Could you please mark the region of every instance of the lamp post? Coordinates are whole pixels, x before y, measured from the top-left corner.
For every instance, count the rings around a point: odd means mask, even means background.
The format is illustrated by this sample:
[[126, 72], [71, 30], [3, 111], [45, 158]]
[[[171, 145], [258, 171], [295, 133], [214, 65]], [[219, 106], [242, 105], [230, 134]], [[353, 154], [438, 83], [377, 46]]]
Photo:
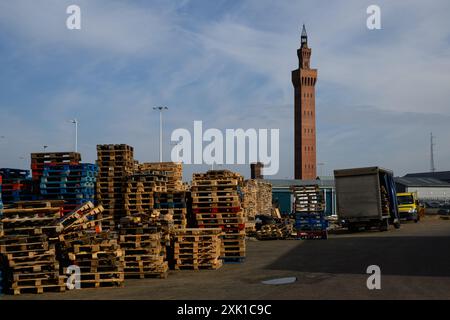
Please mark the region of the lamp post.
[[76, 118], [69, 121], [70, 122], [75, 125], [75, 152], [78, 152], [78, 145], [77, 147], [78, 143], [78, 121]]
[[324, 163], [320, 163], [316, 164], [320, 167], [319, 173], [319, 177], [323, 176], [323, 170], [322, 172], [323, 166], [326, 164]]
[[160, 149], [159, 154], [160, 162], [162, 162], [162, 151], [163, 153], [162, 146], [162, 113], [164, 110], [168, 110], [168, 108], [166, 107], [153, 107], [153, 110], [159, 110], [160, 116]]

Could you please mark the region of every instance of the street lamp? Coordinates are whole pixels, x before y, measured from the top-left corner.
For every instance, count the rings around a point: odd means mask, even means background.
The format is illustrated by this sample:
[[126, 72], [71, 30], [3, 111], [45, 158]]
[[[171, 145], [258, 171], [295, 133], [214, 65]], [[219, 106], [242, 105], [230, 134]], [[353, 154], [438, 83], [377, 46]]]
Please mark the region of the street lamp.
[[45, 152], [48, 147], [49, 146], [45, 145], [43, 146], [44, 152]]
[[160, 149], [159, 154], [160, 162], [162, 162], [162, 114], [163, 110], [168, 110], [168, 108], [166, 107], [153, 107], [153, 110], [159, 110], [160, 116]]
[[69, 120], [69, 122], [75, 125], [75, 152], [78, 152], [78, 146], [77, 148], [78, 142], [78, 121], [75, 117], [75, 119]]
[[319, 177], [323, 176], [323, 170], [322, 172], [323, 166], [326, 164], [324, 163], [319, 163], [316, 165], [320, 167], [319, 173]]

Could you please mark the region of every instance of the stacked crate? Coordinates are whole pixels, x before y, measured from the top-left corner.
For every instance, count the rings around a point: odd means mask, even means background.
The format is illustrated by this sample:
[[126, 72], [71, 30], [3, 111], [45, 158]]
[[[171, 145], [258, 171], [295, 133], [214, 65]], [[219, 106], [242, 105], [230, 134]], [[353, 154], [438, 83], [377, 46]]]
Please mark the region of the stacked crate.
[[41, 197], [46, 200], [64, 200], [63, 214], [66, 214], [72, 211], [81, 204], [91, 201], [94, 202], [95, 187], [97, 171], [98, 171], [97, 166], [93, 164], [61, 165], [45, 164], [42, 173], [40, 187]]
[[240, 201], [239, 193], [243, 180], [241, 175], [227, 170], [222, 170], [218, 171], [209, 171], [205, 174], [194, 174], [192, 184], [192, 209], [196, 216], [197, 224], [199, 228], [222, 228], [222, 259], [226, 262], [242, 262], [245, 258], [245, 222], [243, 212]]
[[271, 215], [272, 209], [272, 186], [270, 183], [259, 180], [251, 179], [245, 181], [242, 189], [243, 193], [243, 198], [242, 203], [245, 215], [248, 220], [254, 220], [255, 215], [259, 214], [264, 215]]
[[136, 166], [136, 172], [151, 171], [157, 171], [166, 172], [168, 178], [167, 185], [167, 189], [170, 191], [182, 191], [186, 190], [186, 188], [182, 181], [182, 177], [183, 173], [182, 168], [182, 163], [168, 162], [160, 162], [156, 163], [143, 163]]
[[209, 269], [216, 270], [222, 266], [222, 260], [220, 260], [221, 252], [222, 249], [220, 236], [223, 231], [219, 228], [212, 228], [210, 229], [181, 229], [175, 230], [174, 239], [174, 253], [175, 269], [180, 270], [191, 269], [196, 270]]
[[26, 170], [6, 168], [0, 168], [0, 175], [3, 179], [3, 186], [2, 188], [3, 192], [1, 196], [3, 203], [10, 204], [19, 201], [33, 200], [32, 182], [30, 176], [30, 171]]
[[154, 224], [150, 215], [146, 214], [136, 214], [122, 218], [120, 225], [120, 245], [123, 251], [124, 257], [124, 270], [125, 278], [144, 278], [151, 277], [166, 278], [168, 273], [168, 264], [165, 260], [165, 252], [164, 247], [161, 242], [161, 233]]
[[81, 161], [81, 154], [74, 152], [46, 152], [42, 153], [32, 153], [31, 156], [32, 182], [33, 180], [33, 192], [38, 195], [40, 194], [40, 186], [41, 178], [43, 174], [44, 166], [49, 164], [56, 165], [78, 165]]
[[327, 239], [328, 235], [327, 231], [328, 225], [325, 215], [325, 206], [323, 190], [322, 190], [316, 185], [311, 185], [309, 186], [294, 186], [291, 188], [293, 192], [295, 200], [294, 204], [295, 220], [295, 226], [298, 238], [305, 239]]
[[165, 216], [169, 215], [173, 220], [175, 230], [176, 229], [185, 229], [187, 226], [187, 210], [189, 199], [189, 193], [185, 191], [172, 191], [168, 192], [154, 192], [154, 208], [158, 210], [161, 216]]
[[[124, 284], [123, 264], [124, 266], [123, 254], [117, 239], [115, 239], [114, 233], [105, 232], [99, 233], [85, 233], [80, 234], [77, 238], [69, 239], [65, 238], [66, 246], [69, 250], [68, 257], [71, 265], [77, 265], [80, 269], [80, 288], [94, 288], [103, 287], [120, 286]], [[67, 273], [67, 268], [64, 272]]]
[[5, 287], [6, 291], [15, 294], [20, 294], [29, 292], [40, 293], [51, 291], [65, 292], [64, 277], [59, 275], [59, 264], [56, 257], [55, 244], [49, 237], [54, 237], [57, 231], [57, 227], [50, 224], [60, 216], [62, 202], [31, 201], [33, 202], [16, 202], [13, 208], [5, 209], [2, 218], [5, 236], [0, 239], [0, 255]]
[[125, 211], [128, 216], [140, 213], [152, 212], [154, 207], [154, 192], [166, 191], [167, 176], [166, 176], [165, 172], [155, 171], [145, 171], [143, 172], [133, 174], [127, 177], [124, 193], [125, 197]]
[[135, 165], [133, 158], [133, 147], [124, 144], [114, 145], [97, 145], [97, 149], [98, 161], [97, 159], [98, 171], [96, 193], [97, 200], [105, 209], [104, 213], [103, 229], [114, 229], [116, 225], [125, 214], [124, 191], [124, 184], [127, 176], [133, 174], [133, 169]]

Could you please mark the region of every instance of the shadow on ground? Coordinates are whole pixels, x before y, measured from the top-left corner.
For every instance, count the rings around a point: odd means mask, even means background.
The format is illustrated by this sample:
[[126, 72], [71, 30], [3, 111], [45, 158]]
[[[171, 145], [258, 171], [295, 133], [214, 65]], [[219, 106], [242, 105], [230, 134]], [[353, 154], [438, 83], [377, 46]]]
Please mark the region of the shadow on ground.
[[332, 238], [328, 240], [312, 240], [301, 242], [290, 251], [265, 268], [271, 270], [288, 270], [300, 272], [347, 274], [366, 274], [366, 270], [369, 265], [378, 265], [383, 275], [423, 276], [444, 277], [450, 277], [450, 237], [367, 237]]

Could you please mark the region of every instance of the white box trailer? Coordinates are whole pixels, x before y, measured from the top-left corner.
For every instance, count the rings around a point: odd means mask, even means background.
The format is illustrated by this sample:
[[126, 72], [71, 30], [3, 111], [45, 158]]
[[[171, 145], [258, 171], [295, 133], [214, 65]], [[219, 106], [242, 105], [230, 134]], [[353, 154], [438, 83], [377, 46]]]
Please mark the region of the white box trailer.
[[396, 228], [400, 227], [397, 204], [396, 191], [395, 184], [392, 171], [378, 167], [367, 167], [365, 168], [343, 169], [334, 171], [336, 190], [337, 211], [339, 222], [351, 231], [355, 231], [362, 227], [368, 228], [376, 227], [385, 232], [392, 223]]

